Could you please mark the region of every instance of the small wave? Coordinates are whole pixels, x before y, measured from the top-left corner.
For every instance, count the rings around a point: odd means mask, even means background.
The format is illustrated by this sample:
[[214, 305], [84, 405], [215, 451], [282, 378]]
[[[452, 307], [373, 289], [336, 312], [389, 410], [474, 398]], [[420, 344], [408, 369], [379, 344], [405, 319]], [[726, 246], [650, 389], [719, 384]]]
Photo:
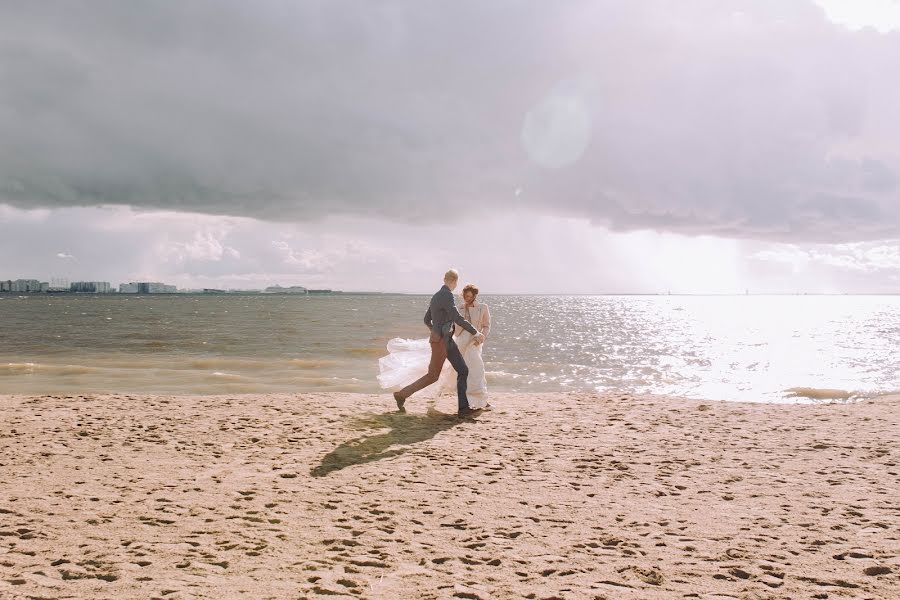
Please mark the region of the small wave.
[[384, 350], [380, 348], [350, 348], [345, 351], [349, 354], [354, 355], [368, 356], [379, 357], [385, 354]]
[[805, 398], [815, 400], [846, 400], [860, 397], [861, 394], [840, 389], [818, 388], [810, 387], [794, 387], [785, 390], [786, 397], [791, 398]]
[[221, 369], [246, 370], [263, 370], [273, 366], [271, 363], [264, 361], [240, 359], [218, 358], [209, 358], [207, 359], [196, 359], [188, 362], [189, 368], [205, 370], [212, 369], [218, 370]]
[[100, 373], [103, 369], [86, 365], [60, 364], [50, 364], [32, 363], [8, 363], [4, 365], [0, 364], [0, 375], [34, 374], [39, 373], [49, 375], [78, 375]]
[[347, 382], [334, 377], [308, 377], [301, 380], [304, 384], [328, 387], [338, 385], [345, 385]]
[[34, 372], [35, 366], [36, 368], [36, 363], [32, 363], [14, 363], [0, 364], [0, 373], [4, 372], [9, 373]]
[[292, 359], [287, 362], [294, 367], [300, 369], [316, 369], [336, 366], [338, 363], [337, 361], [329, 360], [303, 359]]
[[235, 381], [244, 381], [248, 379], [243, 376], [235, 374], [227, 373], [218, 371], [212, 372], [212, 377], [218, 380]]
[[495, 382], [500, 381], [505, 381], [518, 379], [522, 375], [507, 372], [503, 371], [486, 371], [485, 375], [487, 380]]

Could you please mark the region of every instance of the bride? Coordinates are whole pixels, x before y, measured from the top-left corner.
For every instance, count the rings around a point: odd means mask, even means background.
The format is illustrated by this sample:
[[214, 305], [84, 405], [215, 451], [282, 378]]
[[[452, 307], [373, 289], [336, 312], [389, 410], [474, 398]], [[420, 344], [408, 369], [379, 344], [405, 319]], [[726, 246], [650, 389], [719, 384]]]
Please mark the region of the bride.
[[[382, 388], [397, 391], [418, 379], [427, 372], [430, 358], [430, 345], [427, 338], [412, 340], [394, 338], [387, 343], [389, 354], [379, 359], [379, 372], [378, 379]], [[473, 335], [457, 326], [455, 333], [455, 340], [469, 371], [467, 382], [469, 407], [473, 409], [491, 409], [488, 398], [484, 364], [482, 355], [483, 345], [475, 343]], [[487, 305], [476, 300], [480, 289], [473, 284], [468, 284], [462, 289], [463, 301], [457, 307], [460, 313], [479, 331], [487, 338], [490, 332], [491, 320], [490, 313]], [[434, 398], [446, 393], [455, 393], [456, 383], [456, 375], [449, 362], [445, 362], [441, 375], [437, 383], [421, 391], [420, 396]]]

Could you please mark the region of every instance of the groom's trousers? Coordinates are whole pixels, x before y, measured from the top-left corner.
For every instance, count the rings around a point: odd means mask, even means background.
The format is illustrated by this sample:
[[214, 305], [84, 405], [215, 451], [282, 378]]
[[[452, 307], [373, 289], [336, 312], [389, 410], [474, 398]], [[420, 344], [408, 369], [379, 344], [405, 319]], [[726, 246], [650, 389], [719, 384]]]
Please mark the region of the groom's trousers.
[[469, 408], [467, 396], [467, 387], [468, 369], [457, 345], [453, 338], [434, 340], [435, 335], [430, 339], [431, 357], [427, 374], [398, 392], [404, 399], [426, 387], [438, 381], [445, 360], [449, 360], [457, 375], [458, 410], [465, 410]]

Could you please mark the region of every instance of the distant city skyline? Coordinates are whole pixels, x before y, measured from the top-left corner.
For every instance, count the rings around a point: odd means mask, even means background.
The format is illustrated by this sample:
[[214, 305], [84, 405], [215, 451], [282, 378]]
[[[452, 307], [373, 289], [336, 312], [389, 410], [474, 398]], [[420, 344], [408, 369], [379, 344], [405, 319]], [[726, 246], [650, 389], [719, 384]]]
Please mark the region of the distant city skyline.
[[[327, 288], [309, 288], [297, 285], [282, 286], [278, 284], [264, 287], [244, 287], [206, 288], [188, 287], [182, 288], [161, 282], [133, 282], [116, 284], [98, 281], [80, 281], [56, 285], [35, 278], [0, 279], [0, 293], [74, 293], [119, 294], [200, 293], [237, 293], [241, 292], [271, 294], [315, 294], [328, 293], [351, 294], [418, 294], [414, 292], [380, 291], [362, 289], [338, 290]], [[580, 295], [591, 296], [664, 295], [685, 296], [708, 295], [900, 295], [900, 292], [811, 292], [801, 289], [785, 292], [752, 291], [748, 288], [742, 291], [697, 293], [664, 291], [650, 292], [617, 292], [573, 293], [543, 292], [515, 293], [495, 292], [482, 295]]]
[[32, 277], [2, 279], [0, 276], [0, 293], [69, 293], [120, 294], [143, 294], [236, 291], [256, 292], [278, 294], [310, 294], [331, 293], [338, 290], [303, 287], [299, 285], [282, 286], [277, 284], [263, 288], [230, 288], [223, 290], [212, 288], [186, 288], [178, 289], [177, 286], [162, 282], [144, 281], [133, 281], [116, 285], [106, 281], [90, 280], [68, 282], [66, 278], [51, 278], [51, 282]]
[[603, 0], [486, 2], [465, 0], [443, 7], [407, 0], [355, 5], [352, 14], [342, 3], [247, 3], [236, 0], [202, 0], [190, 3], [138, 3], [124, 11], [115, 3], [0, 3], [0, 74], [0, 273], [112, 281], [165, 281], [182, 288], [262, 288], [276, 284], [383, 292], [429, 293], [450, 266], [488, 293], [774, 293], [900, 293], [900, 81], [887, 75], [900, 69], [900, 5], [890, 0], [804, 0], [671, 3]]
[[35, 278], [24, 277], [26, 278], [16, 278], [0, 279], [0, 292], [21, 293], [97, 293], [101, 294], [120, 293], [174, 293], [178, 291], [176, 286], [158, 282], [135, 282], [121, 283], [117, 286], [107, 281], [91, 280], [74, 281], [70, 282], [64, 278], [51, 278], [50, 282]]

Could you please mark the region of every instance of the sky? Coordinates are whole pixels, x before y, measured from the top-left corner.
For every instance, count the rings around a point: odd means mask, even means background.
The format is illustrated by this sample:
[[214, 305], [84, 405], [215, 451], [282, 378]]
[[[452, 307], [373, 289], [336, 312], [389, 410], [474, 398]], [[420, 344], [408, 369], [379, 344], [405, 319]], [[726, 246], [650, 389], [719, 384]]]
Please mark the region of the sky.
[[900, 79], [900, 3], [895, 0], [670, 0], [456, 1], [405, 0], [118, 2], [0, 2], [0, 279], [162, 281], [186, 288], [258, 288], [277, 284], [349, 290], [428, 293], [451, 265], [488, 293], [900, 293]]

